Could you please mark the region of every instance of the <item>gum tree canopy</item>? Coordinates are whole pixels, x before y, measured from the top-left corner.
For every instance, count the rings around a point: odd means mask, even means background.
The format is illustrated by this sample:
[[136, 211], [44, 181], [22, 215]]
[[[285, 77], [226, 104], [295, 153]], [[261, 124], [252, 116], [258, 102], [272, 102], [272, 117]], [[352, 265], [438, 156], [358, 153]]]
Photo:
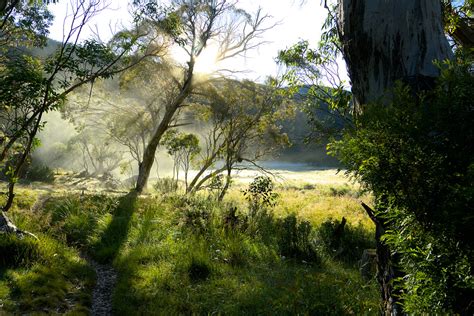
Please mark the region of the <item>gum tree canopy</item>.
[[450, 59], [454, 56], [444, 33], [441, 1], [425, 0], [338, 0], [338, 28], [345, 60], [347, 64], [352, 86], [352, 92], [358, 105], [365, 104], [381, 97], [387, 89], [391, 88], [396, 80], [402, 80], [414, 87], [424, 89], [439, 75], [439, 69], [433, 64], [433, 60], [441, 60]]

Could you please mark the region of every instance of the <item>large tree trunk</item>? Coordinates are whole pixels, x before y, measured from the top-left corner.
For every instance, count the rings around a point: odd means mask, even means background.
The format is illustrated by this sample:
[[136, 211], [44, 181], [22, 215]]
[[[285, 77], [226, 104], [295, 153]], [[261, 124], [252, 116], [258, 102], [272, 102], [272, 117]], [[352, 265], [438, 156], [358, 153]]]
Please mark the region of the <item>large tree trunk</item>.
[[162, 136], [167, 130], [175, 115], [176, 111], [180, 108], [187, 97], [191, 94], [192, 90], [193, 71], [195, 62], [193, 58], [188, 63], [188, 67], [185, 80], [179, 94], [167, 108], [164, 116], [152, 137], [150, 141], [145, 148], [142, 161], [139, 165], [139, 172], [135, 189], [135, 193], [141, 194], [146, 187], [152, 166], [155, 159], [156, 151]]
[[[410, 85], [415, 92], [432, 88], [435, 79], [439, 74], [439, 69], [433, 64], [434, 60], [452, 59], [453, 54], [444, 33], [442, 19], [441, 2], [432, 0], [338, 0], [337, 25], [343, 51], [351, 82], [356, 114], [362, 112], [365, 104], [380, 100], [382, 105], [391, 101], [391, 89], [396, 81], [400, 80]], [[394, 263], [398, 259], [393, 256], [388, 248], [380, 239], [387, 227], [383, 219], [377, 218], [373, 212], [371, 217], [377, 227], [377, 246], [378, 280], [380, 284], [383, 303], [384, 315], [396, 315], [402, 312], [392, 285], [393, 279], [399, 277], [401, 272], [396, 270]], [[364, 206], [369, 215], [370, 211]]]
[[347, 64], [352, 86], [352, 90], [356, 103], [360, 111], [360, 105], [376, 100], [391, 88], [396, 80], [403, 80], [410, 84], [421, 86], [432, 78], [439, 76], [439, 69], [433, 64], [433, 60], [443, 60], [452, 58], [452, 52], [443, 30], [441, 5], [440, 1], [426, 0], [339, 0], [338, 13], [338, 26], [345, 60]]
[[139, 172], [136, 185], [135, 190], [140, 195], [146, 187], [148, 180], [155, 158], [157, 148], [162, 137], [168, 128], [178, 107], [174, 107], [167, 110], [163, 118], [150, 141], [147, 145], [144, 152], [142, 161], [139, 165]]

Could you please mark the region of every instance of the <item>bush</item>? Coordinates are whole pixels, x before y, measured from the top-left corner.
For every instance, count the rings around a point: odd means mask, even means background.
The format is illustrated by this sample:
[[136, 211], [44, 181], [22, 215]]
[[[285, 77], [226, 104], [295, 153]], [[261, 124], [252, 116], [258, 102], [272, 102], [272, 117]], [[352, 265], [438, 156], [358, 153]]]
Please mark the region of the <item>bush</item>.
[[274, 185], [272, 180], [267, 176], [258, 176], [250, 183], [248, 188], [243, 191], [244, 196], [248, 202], [251, 216], [253, 216], [259, 209], [263, 209], [267, 207], [271, 207], [275, 205], [278, 194], [274, 192]]
[[211, 214], [209, 210], [200, 208], [194, 205], [189, 206], [184, 208], [182, 212], [182, 216], [181, 216], [184, 226], [196, 232], [203, 234], [209, 231], [211, 224]]
[[314, 244], [314, 240], [312, 237], [312, 228], [309, 222], [305, 221], [298, 222], [295, 214], [291, 214], [284, 218], [276, 220], [276, 226], [278, 237], [278, 244], [281, 255], [288, 257], [307, 261], [316, 262], [318, 259]]
[[54, 181], [54, 173], [52, 169], [45, 165], [34, 161], [33, 162], [29, 167], [24, 177], [25, 180], [32, 181], [36, 181], [48, 183], [53, 183]]
[[400, 82], [394, 89], [392, 102], [388, 104], [367, 104], [355, 123], [356, 129], [346, 131], [344, 138], [330, 145], [331, 151], [337, 155], [345, 166], [351, 172], [374, 193], [377, 215], [387, 228], [384, 240], [398, 257], [398, 265], [405, 274], [397, 283], [405, 309], [409, 313], [439, 313], [474, 314], [472, 299], [474, 292], [473, 272], [474, 250], [472, 203], [474, 199], [474, 132], [473, 123], [474, 77], [472, 73], [472, 61], [460, 60], [453, 63], [449, 62], [441, 67], [441, 74], [435, 87], [428, 91], [414, 91]]
[[318, 245], [322, 252], [329, 256], [340, 260], [344, 262], [354, 264], [360, 259], [364, 249], [375, 248], [375, 236], [361, 226], [354, 227], [349, 223], [345, 223], [344, 217], [342, 221], [331, 219], [329, 219], [323, 222], [317, 231], [317, 235]]
[[26, 267], [32, 265], [36, 260], [40, 258], [40, 251], [38, 247], [38, 241], [34, 239], [30, 238], [19, 238], [12, 234], [0, 233], [0, 267]]
[[179, 185], [178, 180], [172, 179], [174, 178], [164, 177], [166, 178], [161, 178], [157, 180], [158, 181], [154, 183], [153, 188], [157, 191], [163, 194], [167, 194], [176, 192], [178, 189]]

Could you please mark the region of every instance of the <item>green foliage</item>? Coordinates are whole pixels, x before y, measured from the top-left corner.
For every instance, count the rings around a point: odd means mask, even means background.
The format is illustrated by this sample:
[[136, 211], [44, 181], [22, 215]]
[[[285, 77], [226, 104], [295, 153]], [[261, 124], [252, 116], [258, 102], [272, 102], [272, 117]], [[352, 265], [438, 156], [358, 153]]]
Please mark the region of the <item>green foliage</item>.
[[9, 48], [21, 46], [26, 47], [45, 47], [48, 33], [48, 28], [51, 24], [53, 17], [51, 13], [42, 5], [32, 6], [30, 7], [20, 2], [11, 12], [0, 12], [0, 16], [2, 21], [1, 28], [2, 33], [0, 37], [0, 41], [2, 44], [0, 51]]
[[184, 25], [185, 21], [183, 21], [178, 10], [175, 9], [172, 5], [167, 7], [163, 6], [162, 4], [144, 0], [133, 0], [132, 4], [134, 8], [134, 18], [136, 22], [150, 22], [147, 20], [152, 20], [155, 25], [155, 27], [172, 38], [178, 45], [183, 45], [187, 43], [181, 36], [184, 31]]
[[199, 144], [199, 140], [195, 134], [189, 133], [178, 132], [177, 130], [168, 130], [163, 136], [161, 141], [161, 145], [166, 147], [168, 154], [172, 156], [174, 161], [174, 168], [176, 175], [176, 180], [178, 180], [179, 169], [182, 168], [185, 174], [186, 190], [187, 188], [187, 175], [190, 168], [191, 162], [195, 159], [197, 154], [201, 151]]
[[33, 162], [30, 166], [29, 165], [24, 178], [29, 181], [39, 181], [47, 183], [51, 183], [54, 182], [54, 171], [46, 165], [40, 163], [33, 160]]
[[[304, 140], [309, 143], [326, 143], [332, 138], [339, 138], [345, 126], [352, 126], [353, 107], [351, 94], [347, 91], [348, 87], [340, 77], [337, 57], [340, 53], [339, 46], [339, 41], [333, 17], [329, 15], [324, 27], [326, 30], [316, 48], [312, 48], [308, 41], [300, 41], [289, 48], [278, 53], [277, 61], [287, 68], [280, 80], [287, 84], [287, 88], [280, 90], [284, 95], [288, 95], [296, 99], [301, 110], [307, 115], [310, 131]], [[321, 79], [326, 79], [324, 83]]]
[[388, 229], [384, 239], [400, 256], [400, 265], [407, 277], [397, 283], [401, 290], [404, 307], [409, 312], [448, 312], [465, 313], [472, 310], [469, 297], [473, 298], [474, 288], [472, 265], [466, 263], [474, 261], [472, 230], [474, 223], [471, 211], [474, 198], [473, 148], [474, 138], [472, 102], [474, 98], [474, 78], [470, 70], [471, 62], [441, 64], [441, 75], [435, 88], [431, 91], [415, 94], [406, 86], [399, 84], [395, 87], [393, 101], [384, 107], [377, 104], [369, 105], [357, 122], [357, 128], [347, 132], [343, 140], [333, 143], [330, 148], [341, 160], [351, 173], [374, 192], [378, 214], [387, 221]]
[[[220, 169], [213, 171], [211, 175], [216, 176], [223, 171], [227, 171], [222, 186], [222, 190], [216, 190], [219, 198], [223, 198], [230, 184], [233, 170], [243, 161], [258, 165], [258, 161], [271, 156], [279, 149], [290, 145], [288, 135], [283, 132], [282, 122], [293, 116], [293, 106], [272, 87], [260, 85], [250, 81], [238, 82], [234, 80], [225, 79], [214, 83], [206, 87], [207, 100], [202, 103], [209, 105], [198, 109], [197, 117], [211, 126], [204, 136], [206, 147], [198, 164], [201, 169], [199, 175], [203, 175], [205, 171], [221, 160], [224, 164]], [[192, 188], [197, 191], [205, 181], [213, 177], [203, 176], [200, 182], [197, 178], [193, 180], [193, 184], [198, 184]]]
[[282, 219], [278, 219], [276, 223], [276, 228], [278, 232], [278, 243], [281, 255], [286, 257], [304, 260], [310, 262], [318, 262], [318, 256], [315, 250], [315, 245], [312, 233], [312, 227], [308, 221], [298, 221], [295, 214], [291, 214]]
[[266, 176], [258, 176], [250, 183], [248, 188], [243, 191], [243, 193], [250, 206], [251, 214], [256, 213], [260, 209], [267, 207], [270, 207], [275, 205], [278, 194], [274, 192], [274, 186], [273, 182], [270, 177]]
[[38, 247], [38, 242], [30, 238], [21, 239], [11, 234], [2, 234], [0, 241], [0, 266], [4, 267], [8, 267], [31, 266], [34, 262], [40, 258], [40, 255]]
[[[10, 174], [9, 196], [13, 197], [14, 185], [26, 160], [37, 145], [36, 134], [44, 127], [43, 115], [49, 111], [56, 109], [64, 103], [66, 96], [76, 89], [88, 83], [93, 83], [96, 79], [107, 78], [125, 69], [131, 60], [128, 55], [135, 49], [140, 56], [139, 43], [140, 35], [125, 31], [106, 44], [93, 40], [79, 41], [80, 31], [90, 19], [99, 11], [96, 3], [74, 2], [71, 29], [65, 29], [64, 42], [57, 46], [54, 53], [44, 58], [34, 57], [32, 51], [24, 48], [44, 48], [47, 41], [48, 28], [52, 20], [52, 15], [46, 10], [46, 2], [42, 1], [31, 7], [25, 1], [20, 1], [7, 12], [0, 12], [2, 19], [0, 34], [0, 108], [2, 115], [2, 123], [0, 131], [1, 141], [0, 165], [18, 155]], [[11, 204], [10, 198], [4, 208], [6, 212]]]
[[176, 192], [178, 189], [178, 180], [172, 178], [166, 177], [158, 179], [153, 185], [153, 188], [157, 191], [163, 194], [167, 194]]
[[206, 234], [212, 233], [214, 218], [214, 206], [212, 201], [205, 201], [200, 199], [192, 198], [186, 198], [183, 203], [180, 210], [181, 214], [180, 219], [184, 229], [189, 229], [194, 232], [205, 235]]
[[[452, 36], [454, 33], [455, 35], [457, 29], [461, 28], [470, 28], [472, 31], [472, 23], [471, 21], [474, 10], [474, 1], [472, 0], [457, 1], [449, 0], [442, 0], [443, 10], [443, 19], [445, 31]], [[456, 44], [461, 46], [466, 45], [466, 48], [472, 48], [472, 39], [469, 39], [467, 43], [464, 43], [457, 38], [457, 36], [453, 36], [454, 41], [455, 40]]]
[[200, 152], [199, 144], [199, 140], [196, 135], [192, 134], [188, 134], [179, 132], [175, 130], [168, 130], [163, 136], [161, 143], [164, 147], [165, 146], [169, 154], [173, 156], [174, 155], [184, 154], [189, 151], [189, 154], [193, 156]]

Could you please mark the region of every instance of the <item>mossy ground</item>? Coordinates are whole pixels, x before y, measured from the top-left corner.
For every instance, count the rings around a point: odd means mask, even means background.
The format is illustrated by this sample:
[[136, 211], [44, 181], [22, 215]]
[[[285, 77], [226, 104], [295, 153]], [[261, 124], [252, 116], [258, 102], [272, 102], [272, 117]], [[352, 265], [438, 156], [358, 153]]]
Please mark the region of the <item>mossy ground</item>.
[[[119, 275], [113, 298], [114, 312], [119, 315], [150, 314], [378, 314], [378, 292], [374, 280], [363, 280], [360, 276], [357, 262], [364, 248], [372, 247], [373, 228], [359, 207], [358, 198], [371, 199], [360, 194], [354, 185], [304, 185], [294, 186], [279, 186], [276, 191], [280, 194], [275, 207], [260, 210], [258, 216], [249, 217], [247, 206], [239, 187], [234, 188], [221, 204], [204, 194], [193, 197], [152, 194], [146, 197], [101, 195], [51, 194], [41, 207], [32, 207], [41, 192], [19, 190], [11, 218], [23, 229], [27, 229], [39, 235], [39, 241], [1, 237], [0, 246], [6, 249], [21, 249], [12, 262], [0, 262], [0, 310], [13, 313], [59, 313], [86, 314], [90, 305], [95, 273], [79, 255], [80, 251], [86, 252], [98, 261], [112, 263]], [[331, 241], [331, 229], [343, 215], [349, 221], [344, 236], [335, 250]], [[237, 212], [233, 218], [230, 210], [237, 206]], [[1, 250], [0, 258], [10, 258]]]

